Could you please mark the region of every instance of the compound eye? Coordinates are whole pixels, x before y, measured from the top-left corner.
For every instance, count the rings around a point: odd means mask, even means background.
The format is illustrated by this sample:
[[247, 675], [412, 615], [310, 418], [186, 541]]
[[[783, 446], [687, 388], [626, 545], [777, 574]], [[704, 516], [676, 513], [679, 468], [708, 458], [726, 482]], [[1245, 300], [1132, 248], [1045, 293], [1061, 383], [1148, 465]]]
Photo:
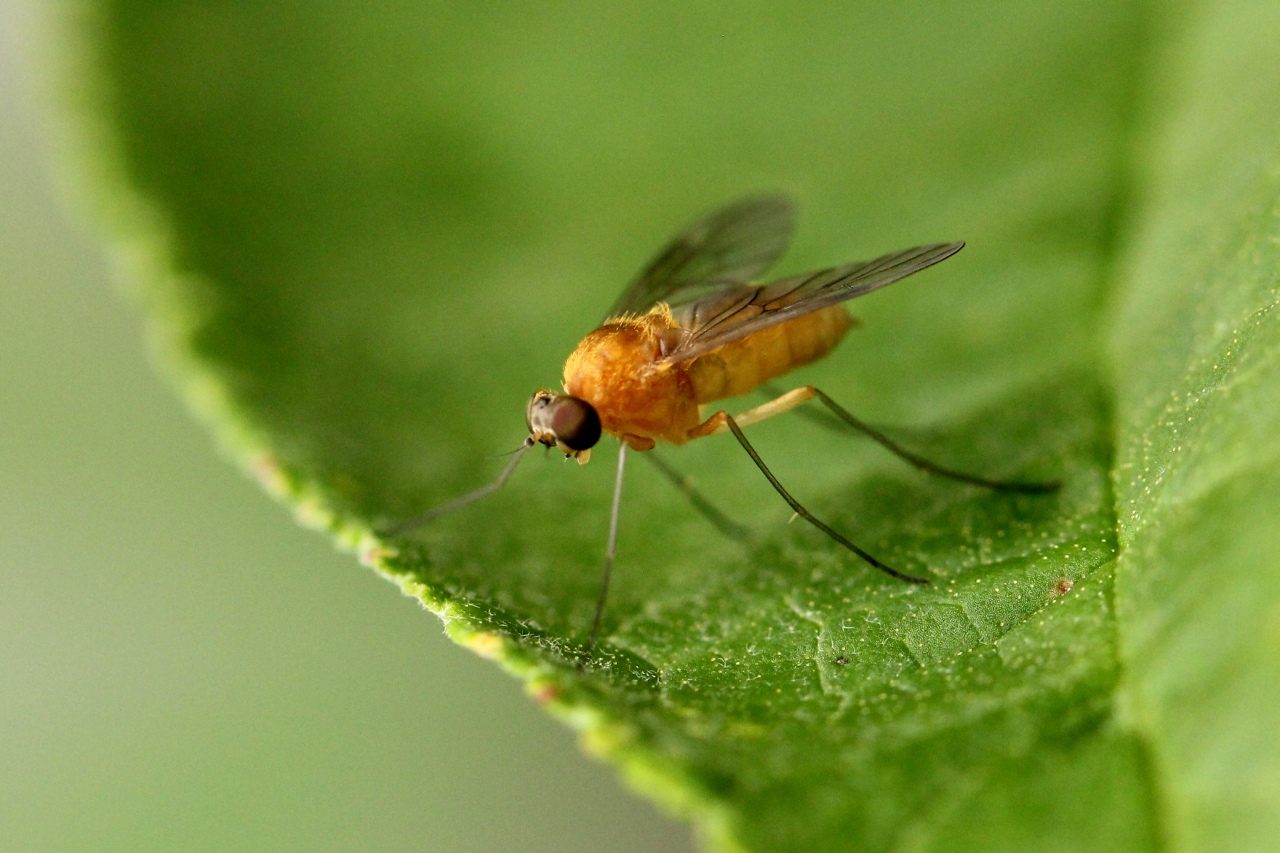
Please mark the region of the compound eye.
[[551, 429], [560, 443], [572, 450], [579, 451], [591, 449], [599, 440], [602, 432], [601, 421], [595, 409], [586, 401], [576, 397], [562, 396], [553, 401], [551, 415]]

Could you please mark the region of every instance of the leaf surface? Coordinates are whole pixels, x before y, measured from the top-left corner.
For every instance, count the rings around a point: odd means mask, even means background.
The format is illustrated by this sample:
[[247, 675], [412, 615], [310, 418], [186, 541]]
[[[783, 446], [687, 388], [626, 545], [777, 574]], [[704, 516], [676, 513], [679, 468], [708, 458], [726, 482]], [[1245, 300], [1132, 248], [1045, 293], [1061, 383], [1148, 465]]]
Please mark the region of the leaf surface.
[[[1277, 753], [1253, 722], [1276, 705], [1275, 411], [1277, 223], [1276, 14], [1264, 4], [1221, 3], [1182, 9], [1086, 1], [1024, 7], [915, 2], [887, 8], [649, 5], [629, 11], [347, 3], [239, 5], [140, 1], [80, 5], [77, 92], [100, 198], [177, 381], [234, 455], [311, 524], [324, 528], [444, 618], [453, 637], [506, 664], [645, 790], [695, 820], [720, 846], [757, 850], [1261, 849], [1277, 799]], [[722, 538], [634, 454], [626, 484], [619, 562], [596, 661], [577, 670], [597, 595], [612, 476], [607, 443], [585, 469], [531, 453], [506, 489], [407, 538], [380, 539], [376, 531], [491, 480], [524, 434], [520, 408], [533, 388], [557, 385], [560, 361], [681, 222], [746, 191], [778, 187], [804, 202], [797, 242], [781, 273], [872, 257], [903, 246], [964, 238], [962, 255], [853, 306], [863, 323], [835, 355], [795, 375], [939, 462], [992, 476], [1063, 480], [1053, 496], [1004, 495], [925, 477], [863, 441], [793, 416], [752, 427], [753, 441], [783, 481], [820, 516], [895, 567], [933, 578], [926, 589], [885, 578], [797, 523], [727, 436], [695, 442], [664, 457], [756, 534], [747, 545]]]

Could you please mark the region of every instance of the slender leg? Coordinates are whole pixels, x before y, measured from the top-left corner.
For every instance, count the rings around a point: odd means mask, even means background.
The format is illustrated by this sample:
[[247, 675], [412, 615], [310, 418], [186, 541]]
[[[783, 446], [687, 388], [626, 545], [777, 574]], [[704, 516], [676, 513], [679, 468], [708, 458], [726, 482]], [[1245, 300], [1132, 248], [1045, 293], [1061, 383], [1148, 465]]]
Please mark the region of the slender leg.
[[[815, 397], [840, 421], [867, 436], [891, 452], [923, 471], [967, 483], [1002, 491], [1026, 493], [1046, 493], [1056, 490], [1060, 485], [1058, 481], [1036, 482], [1002, 481], [966, 473], [934, 463], [906, 449], [883, 433], [858, 419], [833, 401], [827, 394], [812, 386], [803, 386], [781, 395], [775, 399], [745, 412], [736, 419], [740, 427], [750, 425], [790, 410]], [[728, 415], [718, 411], [689, 433], [691, 438], [723, 433], [729, 430], [726, 420]]]
[[[810, 386], [803, 386], [786, 393], [771, 401], [744, 412], [734, 419], [739, 426], [748, 426], [790, 410], [808, 401], [817, 393], [817, 389]], [[726, 412], [720, 411], [712, 415], [703, 423], [688, 432], [691, 439], [728, 432], [732, 429], [729, 425], [730, 418]]]
[[925, 585], [930, 582], [926, 579], [905, 574], [883, 563], [811, 514], [786, 490], [772, 473], [747, 439], [736, 421], [726, 413], [721, 412], [725, 424], [773, 487], [795, 512], [837, 542], [876, 568], [900, 580]]
[[[799, 408], [795, 411], [798, 416], [828, 429], [844, 433], [849, 426], [826, 409], [808, 408]], [[769, 398], [776, 398], [786, 393], [782, 386], [775, 383], [766, 383], [757, 387], [757, 390]]]
[[826, 394], [817, 388], [808, 388], [828, 410], [848, 425], [872, 439], [886, 449], [923, 471], [960, 481], [1002, 491], [1029, 493], [1043, 493], [1056, 490], [1061, 485], [1058, 481], [1037, 482], [1000, 481], [951, 469], [932, 462], [904, 448], [884, 434], [858, 419], [837, 404]]
[[600, 591], [586, 652], [586, 660], [589, 661], [597, 641], [608, 592], [612, 568], [615, 561], [617, 536], [620, 512], [620, 503], [624, 474], [627, 443], [620, 443], [617, 469], [604, 566]]
[[699, 492], [688, 478], [681, 475], [655, 452], [644, 453], [644, 458], [648, 459], [668, 481], [672, 483], [708, 521], [723, 534], [731, 538], [742, 540], [749, 539], [751, 533], [750, 529], [730, 519]]
[[506, 483], [523, 456], [534, 443], [533, 438], [527, 438], [496, 480], [487, 485], [383, 531], [382, 535], [389, 537], [399, 536], [486, 496], [502, 487]]

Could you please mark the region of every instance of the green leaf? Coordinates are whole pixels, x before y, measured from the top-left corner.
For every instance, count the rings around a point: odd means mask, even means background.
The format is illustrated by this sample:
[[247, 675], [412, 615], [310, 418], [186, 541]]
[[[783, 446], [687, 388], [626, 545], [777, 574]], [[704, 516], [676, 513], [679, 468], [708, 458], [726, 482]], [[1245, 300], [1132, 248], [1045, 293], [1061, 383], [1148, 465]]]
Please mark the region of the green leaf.
[[1165, 117], [1143, 151], [1143, 203], [1135, 215], [1110, 335], [1115, 366], [1117, 531], [1122, 548], [1116, 587], [1124, 721], [1150, 745], [1157, 807], [1168, 838], [1189, 849], [1272, 850], [1280, 828], [1280, 753], [1270, 733], [1270, 721], [1280, 718], [1280, 558], [1280, 469], [1277, 465], [1280, 374], [1280, 118], [1273, 106], [1280, 97], [1280, 73], [1273, 47], [1280, 38], [1280, 14], [1266, 3], [1239, 3], [1201, 9], [1165, 50], [1150, 112]]
[[[1277, 174], [1278, 15], [1267, 3], [1223, 2], [1187, 10], [1083, 1], [1023, 7], [917, 2], [887, 8], [649, 5], [628, 10], [330, 3], [251, 5], [135, 1], [78, 5], [74, 87], [89, 169], [173, 375], [231, 453], [287, 502], [444, 618], [453, 637], [506, 665], [643, 789], [694, 821], [721, 847], [751, 849], [1266, 849], [1280, 808], [1280, 755], [1263, 725], [1277, 706], [1276, 414]], [[579, 669], [597, 594], [613, 472], [606, 443], [586, 468], [531, 456], [503, 491], [405, 538], [375, 532], [491, 480], [524, 434], [520, 408], [534, 387], [558, 385], [559, 364], [653, 250], [690, 217], [748, 190], [777, 187], [801, 199], [805, 212], [785, 273], [943, 239], [970, 242], [957, 259], [853, 305], [863, 324], [834, 356], [796, 375], [934, 459], [991, 476], [1063, 480], [1053, 496], [1005, 495], [922, 476], [863, 440], [790, 416], [751, 428], [754, 443], [782, 480], [817, 514], [899, 569], [930, 574], [929, 588], [901, 584], [859, 563], [789, 513], [729, 438], [708, 438], [665, 455], [757, 535], [747, 545], [723, 538], [635, 454], [628, 468], [616, 576], [593, 665]]]

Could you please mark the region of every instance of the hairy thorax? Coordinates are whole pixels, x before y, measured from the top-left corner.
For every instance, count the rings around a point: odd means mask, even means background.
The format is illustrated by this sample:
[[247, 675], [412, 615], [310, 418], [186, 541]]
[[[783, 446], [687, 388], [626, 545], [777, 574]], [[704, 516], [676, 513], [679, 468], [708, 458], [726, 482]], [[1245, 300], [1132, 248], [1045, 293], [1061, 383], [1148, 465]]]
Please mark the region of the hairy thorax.
[[655, 310], [643, 316], [617, 318], [587, 335], [565, 363], [564, 384], [566, 393], [585, 399], [598, 411], [604, 431], [625, 439], [636, 449], [648, 449], [655, 438], [679, 444], [687, 440], [688, 431], [699, 423], [697, 403], [693, 386], [683, 364], [657, 364], [664, 354], [663, 340], [670, 342], [678, 331], [667, 310]]

